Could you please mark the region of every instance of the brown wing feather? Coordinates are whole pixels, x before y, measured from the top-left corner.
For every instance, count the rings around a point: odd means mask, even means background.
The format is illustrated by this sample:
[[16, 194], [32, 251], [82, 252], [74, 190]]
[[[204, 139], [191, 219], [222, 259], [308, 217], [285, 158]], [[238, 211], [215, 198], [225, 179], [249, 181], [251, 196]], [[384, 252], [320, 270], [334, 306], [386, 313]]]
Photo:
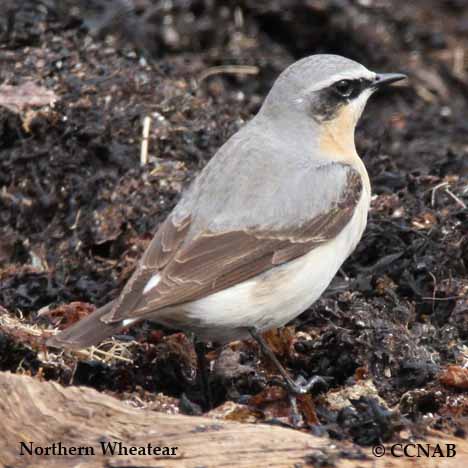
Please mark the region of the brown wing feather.
[[[362, 181], [360, 176], [355, 170], [349, 170], [346, 185], [339, 200], [324, 213], [319, 214], [308, 222], [289, 230], [276, 231], [248, 230], [212, 233], [204, 232], [192, 239], [185, 239], [190, 227], [190, 216], [177, 223], [169, 216], [158, 231], [143, 257], [139, 267], [122, 292], [111, 313], [104, 320], [108, 322], [119, 321], [123, 319], [143, 316], [162, 308], [196, 300], [239, 283], [255, 276], [277, 265], [290, 261], [307, 253], [316, 247], [334, 238], [346, 225], [352, 217], [362, 192]], [[151, 277], [159, 272], [161, 278], [157, 286], [143, 296], [142, 291]]]
[[107, 315], [112, 316], [118, 313], [120, 314], [134, 309], [137, 305], [141, 298], [141, 294], [145, 286], [151, 277], [165, 267], [175, 255], [186, 237], [190, 223], [190, 215], [176, 223], [170, 215], [161, 226], [145, 252], [138, 267], [124, 287], [119, 297], [115, 302], [111, 312]]

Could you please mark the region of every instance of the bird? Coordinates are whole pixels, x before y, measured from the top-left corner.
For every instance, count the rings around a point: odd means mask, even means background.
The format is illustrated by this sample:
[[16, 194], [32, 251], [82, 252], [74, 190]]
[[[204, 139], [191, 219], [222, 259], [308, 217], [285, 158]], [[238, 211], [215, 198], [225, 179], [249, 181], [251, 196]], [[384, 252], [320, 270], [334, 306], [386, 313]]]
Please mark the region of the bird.
[[317, 375], [306, 382], [293, 379], [270, 349], [261, 333], [285, 325], [310, 307], [324, 292], [343, 263], [356, 247], [366, 227], [371, 195], [370, 177], [355, 147], [355, 128], [368, 99], [376, 90], [407, 77], [400, 73], [375, 73], [356, 61], [338, 55], [316, 54], [299, 60], [284, 70], [275, 81], [256, 115], [224, 143], [182, 195], [180, 200], [160, 226], [118, 297], [75, 324], [48, 339], [47, 345], [62, 348], [81, 348], [95, 345], [124, 328], [145, 320], [194, 334], [200, 343], [213, 342], [222, 344], [254, 337], [262, 350], [276, 365], [291, 396], [305, 394], [319, 381]]

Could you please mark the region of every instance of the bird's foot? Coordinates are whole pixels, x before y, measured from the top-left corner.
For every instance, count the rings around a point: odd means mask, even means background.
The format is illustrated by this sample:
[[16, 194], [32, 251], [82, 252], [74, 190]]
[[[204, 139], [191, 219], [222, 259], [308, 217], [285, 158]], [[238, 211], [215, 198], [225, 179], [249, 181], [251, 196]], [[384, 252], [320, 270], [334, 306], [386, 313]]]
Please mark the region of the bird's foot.
[[308, 394], [309, 392], [319, 388], [324, 389], [328, 388], [328, 384], [325, 378], [319, 376], [315, 376], [307, 380], [302, 376], [300, 376], [295, 380], [290, 379], [274, 378], [269, 380], [270, 384], [281, 386], [283, 388], [287, 391], [291, 409], [291, 422], [293, 427], [297, 428], [301, 427], [303, 420], [298, 408], [297, 397]]
[[314, 376], [307, 381], [303, 376], [299, 376], [296, 380], [291, 379], [279, 378], [273, 378], [269, 380], [269, 383], [280, 386], [287, 390], [289, 394], [295, 396], [299, 396], [304, 395], [312, 391], [317, 388], [321, 388], [324, 389], [328, 388], [328, 384], [325, 378], [318, 376]]
[[282, 377], [282, 379], [271, 379], [270, 383], [281, 386], [288, 391], [291, 407], [293, 424], [297, 427], [302, 419], [298, 411], [296, 397], [307, 394], [317, 386], [328, 387], [328, 385], [325, 378], [318, 376], [313, 377], [307, 381], [304, 377], [300, 376], [294, 381], [281, 364], [275, 355], [269, 347], [260, 333], [256, 329], [252, 328], [249, 331], [251, 335], [259, 345], [264, 355], [268, 357], [278, 370]]

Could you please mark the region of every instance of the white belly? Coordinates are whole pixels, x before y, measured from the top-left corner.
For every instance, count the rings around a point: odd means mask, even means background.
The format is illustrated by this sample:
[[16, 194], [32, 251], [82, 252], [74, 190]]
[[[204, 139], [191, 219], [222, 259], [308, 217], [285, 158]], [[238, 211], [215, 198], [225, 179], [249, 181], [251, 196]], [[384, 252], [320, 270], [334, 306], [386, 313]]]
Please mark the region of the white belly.
[[255, 327], [264, 331], [271, 328], [282, 326], [299, 315], [318, 299], [327, 287], [344, 261], [354, 249], [359, 241], [366, 225], [369, 202], [369, 195], [364, 191], [353, 218], [335, 239], [326, 243], [307, 254], [291, 262], [274, 268], [254, 278], [196, 301], [186, 304], [181, 308], [168, 308], [161, 312], [161, 322], [196, 333], [201, 339], [224, 342], [247, 337], [249, 327]]

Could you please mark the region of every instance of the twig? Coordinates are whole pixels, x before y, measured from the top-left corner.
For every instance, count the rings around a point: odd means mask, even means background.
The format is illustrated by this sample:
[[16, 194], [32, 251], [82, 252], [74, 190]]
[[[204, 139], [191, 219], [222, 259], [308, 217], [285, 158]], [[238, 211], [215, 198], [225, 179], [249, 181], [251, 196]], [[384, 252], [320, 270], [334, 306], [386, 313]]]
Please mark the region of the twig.
[[453, 56], [453, 71], [454, 75], [460, 78], [464, 78], [465, 74], [464, 64], [465, 60], [465, 53], [463, 48], [461, 47], [457, 47], [454, 49]]
[[456, 296], [449, 296], [444, 298], [430, 297], [422, 297], [421, 299], [429, 301], [446, 301], [459, 299], [465, 297], [462, 295], [458, 295]]
[[415, 88], [416, 92], [420, 98], [427, 102], [432, 103], [433, 103], [435, 99], [434, 96], [429, 89], [424, 86], [417, 84], [416, 83]]
[[146, 116], [143, 121], [143, 126], [142, 139], [140, 157], [140, 162], [141, 166], [145, 166], [148, 162], [148, 155], [149, 135], [151, 123], [151, 117], [147, 116]]
[[70, 228], [72, 230], [76, 230], [77, 226], [78, 228], [78, 223], [80, 219], [81, 213], [81, 208], [79, 208], [76, 215], [75, 220], [73, 224]]
[[431, 189], [426, 192], [431, 191], [431, 206], [434, 207], [436, 199], [436, 193], [439, 189], [444, 187], [444, 192], [452, 198], [461, 208], [466, 209], [467, 209], [467, 206], [462, 199], [461, 199], [456, 195], [449, 189], [450, 185], [449, 182], [442, 182], [437, 185]]
[[122, 361], [130, 363], [133, 363], [133, 360], [114, 353], [104, 351], [104, 350], [93, 347], [92, 346], [92, 350], [90, 353], [91, 357], [97, 356], [99, 357], [103, 357], [101, 356], [108, 358]]
[[432, 190], [431, 199], [431, 206], [434, 207], [435, 203], [435, 201], [436, 191], [441, 188], [449, 185], [448, 182], [442, 182], [434, 187]]
[[467, 205], [457, 196], [452, 192], [450, 191], [448, 187], [446, 189], [445, 187], [445, 192], [460, 206], [464, 209], [467, 209]]
[[244, 17], [242, 9], [240, 7], [236, 7], [236, 8], [234, 12], [234, 20], [235, 24], [238, 29], [242, 29], [244, 25]]
[[104, 362], [108, 362], [110, 360], [116, 360], [131, 363], [133, 363], [133, 360], [125, 357], [116, 353], [114, 347], [108, 352], [96, 347], [92, 346], [90, 348], [74, 351], [74, 354], [85, 357], [89, 359], [96, 359], [100, 360]]
[[433, 288], [432, 300], [433, 302], [432, 307], [432, 311], [433, 313], [435, 309], [435, 305], [434, 303], [436, 298], [437, 286], [437, 280], [435, 276], [432, 272], [429, 272], [429, 275], [432, 277], [433, 281]]
[[257, 66], [239, 65], [226, 65], [222, 66], [217, 66], [209, 68], [202, 72], [198, 78], [198, 85], [207, 78], [213, 75], [220, 74], [233, 74], [252, 75], [256, 75], [259, 73], [259, 69]]

